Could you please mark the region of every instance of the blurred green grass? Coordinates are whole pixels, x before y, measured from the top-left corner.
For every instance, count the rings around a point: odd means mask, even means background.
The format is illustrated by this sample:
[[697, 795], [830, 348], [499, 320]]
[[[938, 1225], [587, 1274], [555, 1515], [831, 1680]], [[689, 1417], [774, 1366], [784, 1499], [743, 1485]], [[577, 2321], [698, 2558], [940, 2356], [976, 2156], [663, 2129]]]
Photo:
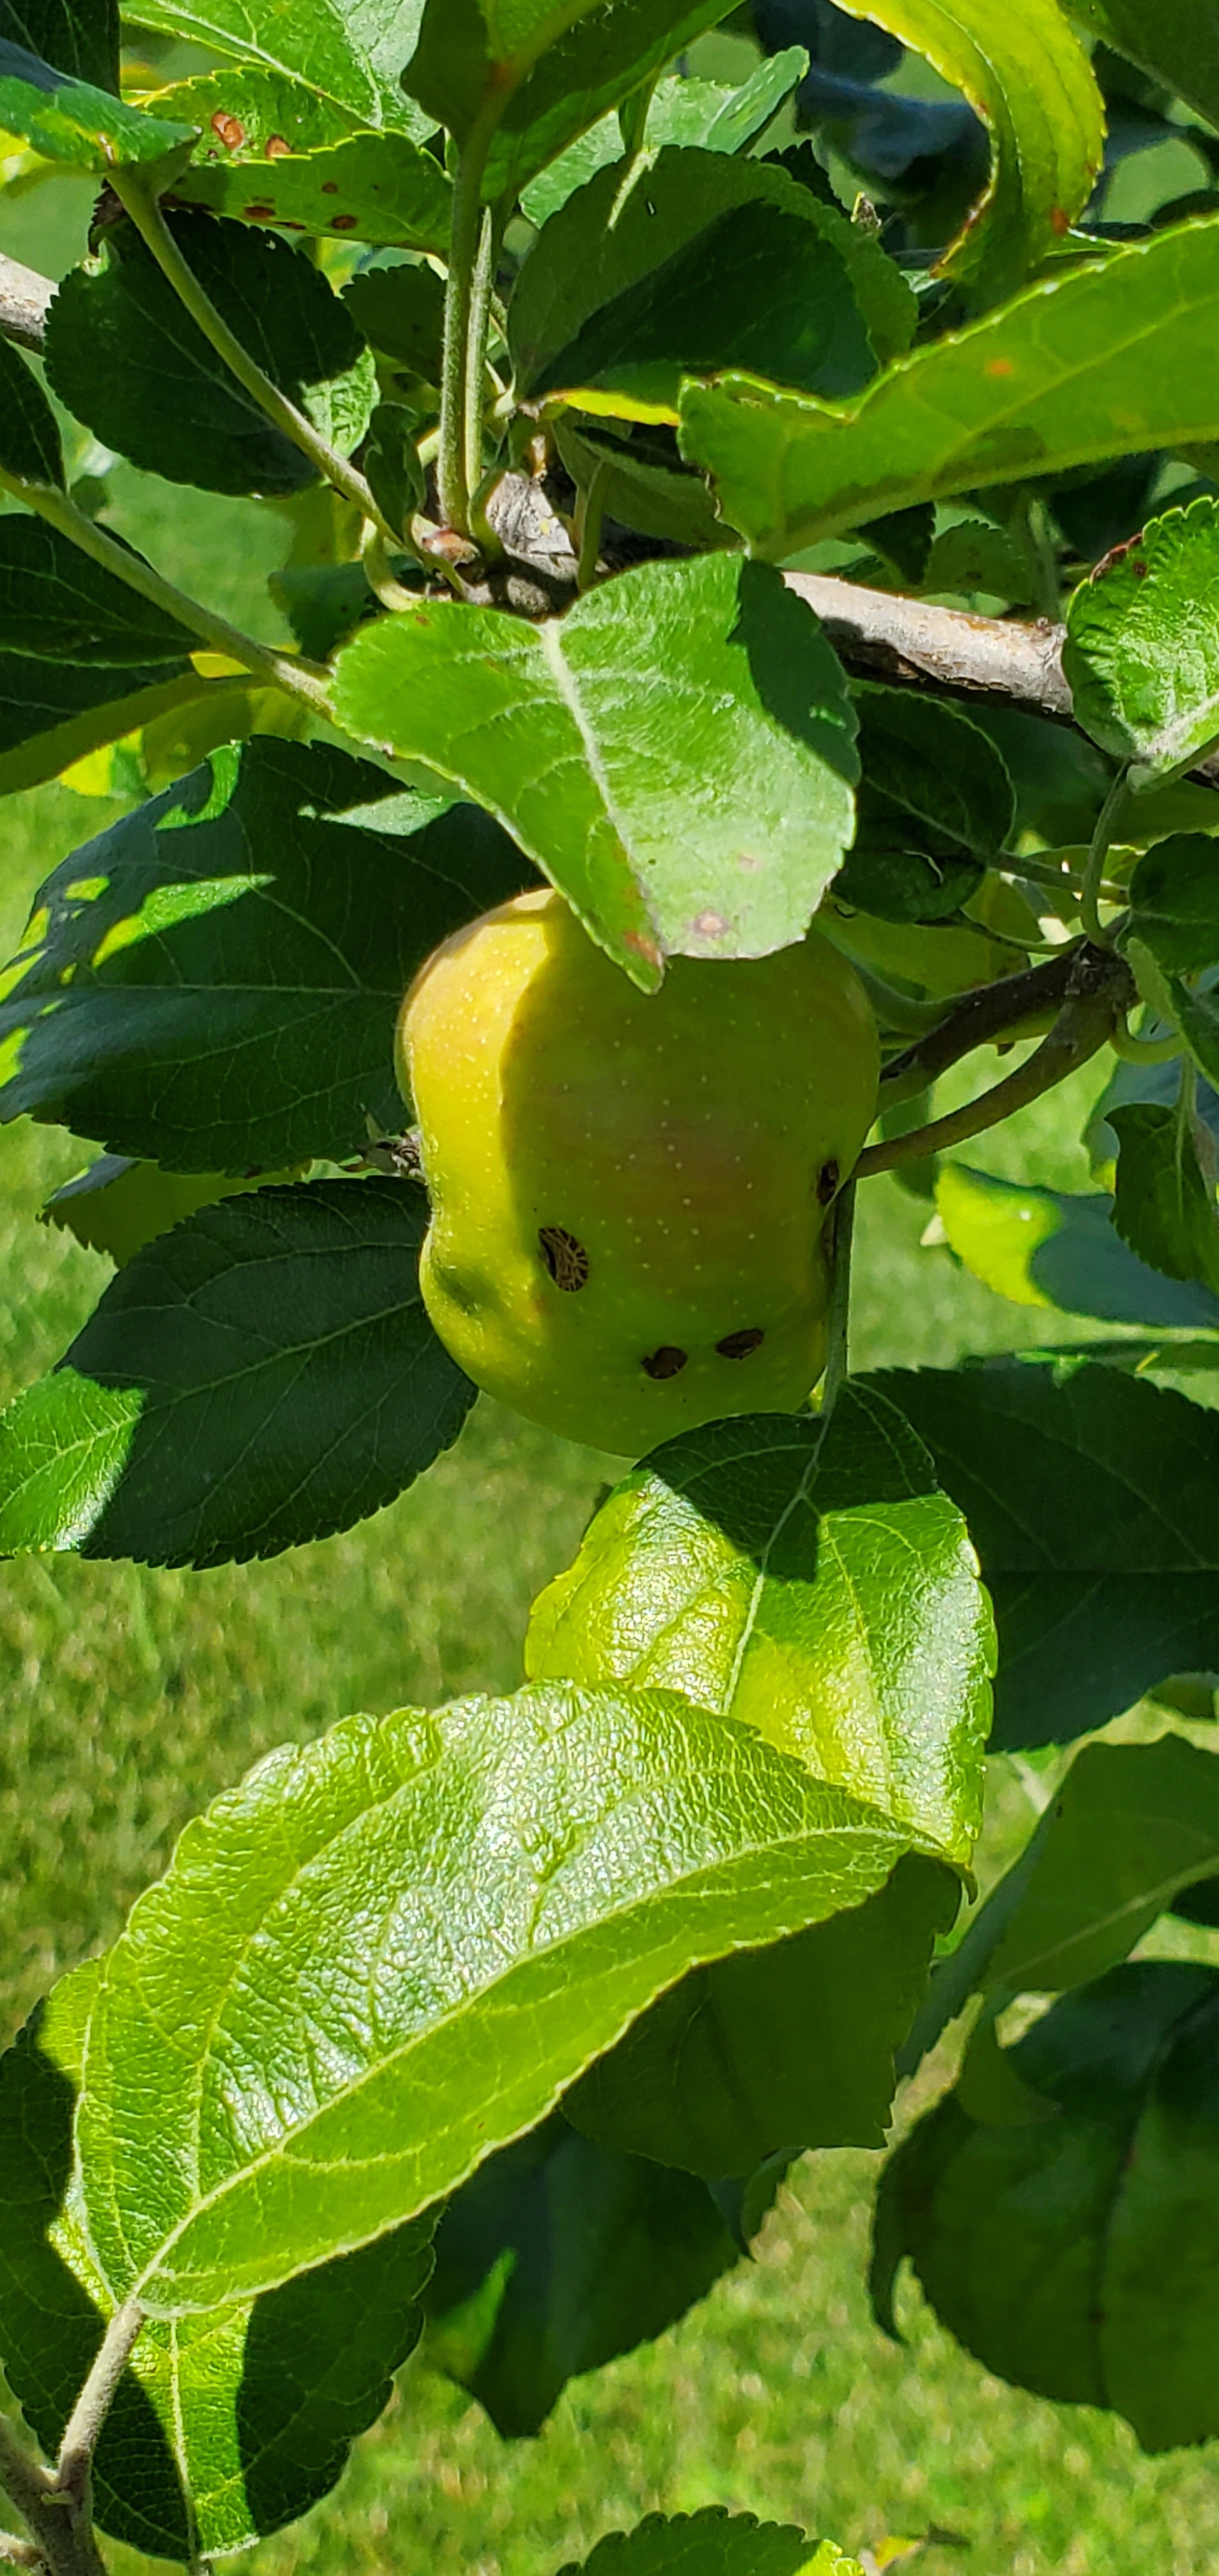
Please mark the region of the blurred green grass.
[[[568, 2390], [539, 2441], [507, 2448], [460, 2393], [415, 2362], [333, 2500], [257, 2554], [261, 2576], [369, 2576], [390, 2564], [407, 2576], [543, 2576], [643, 2511], [718, 2502], [804, 2523], [856, 2547], [937, 2525], [962, 2535], [962, 2552], [928, 2551], [928, 2569], [992, 2576], [1201, 2576], [1219, 2560], [1219, 2494], [1210, 2451], [1145, 2461], [1125, 2427], [1095, 2412], [1058, 2410], [1005, 2389], [953, 2347], [909, 2290], [903, 2351], [870, 2325], [862, 2283], [874, 2158], [854, 2153], [808, 2159], [767, 2227], [758, 2256], [661, 2341]], [[0, 1565], [0, 2018], [9, 2033], [56, 1974], [115, 1935], [129, 1901], [162, 1867], [186, 1818], [274, 1743], [313, 1733], [344, 1713], [515, 1685], [528, 1601], [573, 1550], [606, 1466], [482, 1403], [455, 1452], [395, 1506], [352, 1533], [270, 1564], [197, 1576], [57, 1558]], [[940, 1251], [919, 1246], [928, 1204], [884, 1179], [862, 1193], [854, 1349], [856, 1365], [950, 1363], [961, 1351], [1026, 1347], [1052, 1337], [1053, 1317], [1001, 1304]], [[0, 1401], [57, 1357], [106, 1282], [107, 1265], [36, 1221], [45, 1194], [87, 1157], [73, 1139], [23, 1123], [0, 1138]], [[121, 469], [114, 518], [178, 580], [236, 614], [285, 541], [271, 513], [183, 493]], [[53, 786], [5, 810], [0, 852], [0, 943], [8, 954], [39, 879], [116, 812]], [[1091, 1072], [969, 1152], [969, 1160], [1068, 1186], [1089, 1186], [1078, 1134], [1101, 1077]], [[994, 1874], [1030, 1816], [1010, 1765], [996, 1765], [983, 1875]], [[35, 243], [0, 220], [0, 245], [37, 256]]]

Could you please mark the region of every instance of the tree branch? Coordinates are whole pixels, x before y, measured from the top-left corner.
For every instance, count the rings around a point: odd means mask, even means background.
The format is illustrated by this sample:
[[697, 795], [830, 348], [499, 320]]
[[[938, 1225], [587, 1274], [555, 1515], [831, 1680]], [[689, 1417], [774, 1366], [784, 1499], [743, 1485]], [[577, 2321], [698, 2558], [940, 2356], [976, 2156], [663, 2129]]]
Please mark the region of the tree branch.
[[44, 338], [47, 312], [56, 290], [54, 283], [12, 258], [0, 253], [0, 334], [34, 354], [40, 353]]
[[815, 610], [845, 662], [868, 676], [898, 682], [931, 683], [938, 688], [1015, 705], [1042, 716], [1071, 721], [1073, 700], [1060, 661], [1065, 628], [1043, 621], [1006, 621], [953, 610], [830, 577], [789, 571], [783, 580]]
[[32, 2538], [34, 2562], [50, 2576], [108, 2576], [89, 2519], [60, 2488], [54, 2478], [27, 2452], [7, 2422], [0, 2417], [0, 2486], [24, 2519]]
[[1052, 1029], [1029, 1059], [980, 1098], [924, 1126], [884, 1140], [863, 1150], [852, 1177], [862, 1179], [959, 1144], [1000, 1123], [1073, 1073], [1107, 1041], [1117, 1016], [1127, 1010], [1135, 993], [1133, 976], [1117, 953], [1082, 943], [1072, 952], [1065, 997]]

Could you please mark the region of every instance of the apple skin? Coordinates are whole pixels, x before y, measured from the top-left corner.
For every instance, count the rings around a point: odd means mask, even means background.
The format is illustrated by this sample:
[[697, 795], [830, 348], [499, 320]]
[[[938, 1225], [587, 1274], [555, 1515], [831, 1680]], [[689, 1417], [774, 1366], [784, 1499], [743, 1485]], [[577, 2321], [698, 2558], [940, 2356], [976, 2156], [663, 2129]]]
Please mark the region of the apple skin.
[[398, 1022], [397, 1077], [417, 1116], [433, 1214], [420, 1269], [424, 1301], [441, 1340], [469, 1377], [499, 1400], [573, 1440], [632, 1457], [704, 1421], [747, 1411], [796, 1409], [824, 1368], [828, 1337], [830, 1208], [875, 1117], [880, 1055], [872, 1010], [849, 962], [818, 934], [758, 961], [672, 961], [660, 992], [644, 996], [595, 945], [560, 896], [545, 888], [516, 898], [454, 934], [426, 963], [406, 996]]

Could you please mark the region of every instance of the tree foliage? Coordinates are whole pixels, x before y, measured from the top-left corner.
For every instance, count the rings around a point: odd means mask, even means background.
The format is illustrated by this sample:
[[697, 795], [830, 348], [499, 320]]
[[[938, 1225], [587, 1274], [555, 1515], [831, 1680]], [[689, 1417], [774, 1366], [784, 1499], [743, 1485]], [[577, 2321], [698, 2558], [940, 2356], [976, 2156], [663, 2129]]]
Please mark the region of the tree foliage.
[[[1215, 1919], [1219, 1799], [1206, 1732], [1091, 1738], [1172, 1676], [1219, 1670], [1219, 342], [1219, 60], [1207, 1], [802, 0], [730, 13], [724, 0], [284, 0], [140, 0], [126, 56], [113, 0], [0, 0], [0, 121], [28, 181], [85, 173], [99, 186], [89, 247], [36, 326], [0, 278], [0, 794], [99, 763], [123, 811], [40, 884], [0, 991], [0, 1116], [55, 1122], [98, 1152], [46, 1213], [117, 1266], [84, 1330], [0, 1420], [0, 1547], [205, 1568], [322, 1539], [382, 1507], [456, 1442], [477, 1391], [436, 1335], [418, 1268], [429, 1214], [394, 1072], [401, 995], [441, 942], [548, 880], [646, 1012], [668, 973], [709, 977], [823, 931], [861, 976], [882, 1040], [876, 1124], [853, 1173], [826, 1167], [833, 1293], [827, 1377], [800, 1412], [716, 1419], [627, 1464], [531, 1617], [517, 1693], [334, 1723], [264, 1761], [195, 1822], [109, 1952], [61, 1981], [0, 2063], [0, 2359], [40, 2459], [0, 2425], [0, 2479], [51, 2576], [99, 2576], [97, 2532], [191, 2566], [275, 2531], [326, 2492], [419, 2336], [508, 2436], [537, 2430], [568, 2379], [659, 2333], [743, 2255], [800, 2152], [884, 2141], [904, 2082], [968, 2010], [956, 2077], [895, 2146], [878, 2191], [872, 2296], [891, 2332], [901, 2262], [985, 2367], [1043, 2395], [1117, 2410], [1153, 2450], [1214, 2435], [1215, 1970], [1138, 1953], [1161, 1916]], [[891, 1171], [933, 1200], [940, 1239], [998, 1298], [1046, 1310], [1053, 1351], [849, 1375], [851, 1207]], [[81, 468], [98, 443], [165, 482], [265, 500], [292, 529], [270, 644], [191, 598], [119, 536]], [[858, 2576], [832, 2542], [710, 2511], [607, 2536], [578, 2576]], [[1095, 1057], [1094, 1190], [1074, 1194], [974, 1169], [968, 1145]], [[972, 1903], [986, 1752], [1052, 1764], [1051, 1797], [1008, 1875]], [[1189, 146], [1200, 186], [1133, 223], [1106, 219], [1136, 101], [1138, 147]], [[757, 38], [745, 77], [709, 78], [698, 45], [726, 19]], [[902, 90], [904, 48], [957, 96]], [[759, 1331], [716, 1345], [743, 1367]]]

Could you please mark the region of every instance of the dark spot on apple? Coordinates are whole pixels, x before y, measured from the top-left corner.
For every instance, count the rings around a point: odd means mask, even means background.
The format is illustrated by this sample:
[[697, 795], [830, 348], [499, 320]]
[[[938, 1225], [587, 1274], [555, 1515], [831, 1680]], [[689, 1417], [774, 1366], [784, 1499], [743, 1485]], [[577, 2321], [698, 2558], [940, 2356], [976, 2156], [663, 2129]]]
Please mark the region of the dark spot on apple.
[[551, 1278], [562, 1292], [574, 1293], [585, 1287], [589, 1274], [589, 1256], [584, 1246], [568, 1230], [555, 1226], [544, 1226], [538, 1230], [538, 1240], [543, 1260]]
[[744, 1328], [726, 1336], [717, 1343], [715, 1347], [718, 1354], [730, 1360], [740, 1360], [748, 1356], [761, 1345], [765, 1337], [762, 1328]]
[[687, 1352], [673, 1346], [662, 1346], [642, 1360], [642, 1367], [651, 1379], [661, 1381], [673, 1378], [683, 1370], [687, 1363]]

